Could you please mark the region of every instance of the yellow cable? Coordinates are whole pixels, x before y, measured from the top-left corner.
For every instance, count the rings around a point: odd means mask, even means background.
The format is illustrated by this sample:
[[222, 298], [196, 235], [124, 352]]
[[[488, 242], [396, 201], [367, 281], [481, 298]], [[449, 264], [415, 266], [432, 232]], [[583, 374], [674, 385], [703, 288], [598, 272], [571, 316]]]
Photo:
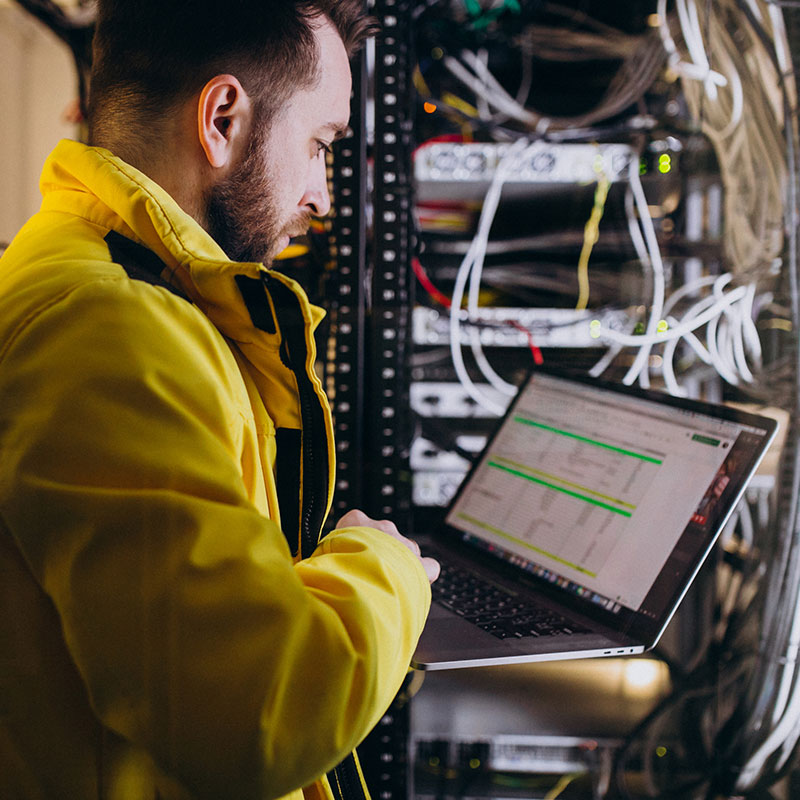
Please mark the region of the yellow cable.
[[571, 782], [584, 773], [578, 772], [570, 774], [563, 775], [555, 785], [548, 791], [543, 800], [556, 800], [564, 790]]
[[445, 92], [442, 96], [442, 102], [470, 117], [478, 117], [479, 115], [478, 109], [461, 98], [449, 92]]
[[413, 71], [412, 81], [418, 93], [424, 97], [430, 97], [431, 93], [427, 84], [418, 65], [416, 65]]
[[578, 273], [579, 295], [575, 310], [584, 310], [588, 304], [590, 288], [588, 270], [589, 260], [592, 249], [599, 237], [599, 224], [603, 214], [610, 182], [602, 173], [598, 180], [594, 195], [594, 201], [592, 211], [584, 229], [584, 240], [578, 263]]

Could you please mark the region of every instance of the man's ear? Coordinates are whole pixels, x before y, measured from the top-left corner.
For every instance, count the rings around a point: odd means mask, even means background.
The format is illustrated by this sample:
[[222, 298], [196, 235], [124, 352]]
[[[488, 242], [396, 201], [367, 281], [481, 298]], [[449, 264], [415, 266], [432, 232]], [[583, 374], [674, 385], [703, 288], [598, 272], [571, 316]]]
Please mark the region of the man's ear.
[[232, 75], [224, 74], [215, 76], [203, 87], [198, 102], [198, 137], [210, 165], [216, 168], [225, 167], [238, 151], [248, 130], [251, 117], [251, 101], [238, 79]]

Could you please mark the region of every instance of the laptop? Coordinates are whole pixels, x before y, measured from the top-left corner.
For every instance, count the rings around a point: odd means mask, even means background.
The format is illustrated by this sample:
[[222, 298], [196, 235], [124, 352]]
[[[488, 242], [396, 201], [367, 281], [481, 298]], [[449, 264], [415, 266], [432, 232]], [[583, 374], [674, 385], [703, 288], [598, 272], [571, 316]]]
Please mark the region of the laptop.
[[539, 367], [529, 375], [450, 504], [441, 530], [419, 538], [424, 553], [438, 558], [443, 574], [433, 585], [434, 603], [411, 664], [418, 669], [433, 670], [550, 660], [638, 654], [655, 646], [743, 493], [776, 432], [777, 421], [757, 414]]

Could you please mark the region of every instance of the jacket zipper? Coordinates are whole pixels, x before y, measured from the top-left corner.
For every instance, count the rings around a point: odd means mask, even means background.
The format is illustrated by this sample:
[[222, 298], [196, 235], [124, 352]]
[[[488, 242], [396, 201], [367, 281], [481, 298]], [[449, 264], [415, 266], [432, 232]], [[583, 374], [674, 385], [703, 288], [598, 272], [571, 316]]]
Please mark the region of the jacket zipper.
[[354, 755], [351, 753], [336, 767], [327, 775], [335, 800], [368, 800], [368, 796], [359, 778]]
[[[301, 422], [302, 426], [303, 474], [306, 475], [306, 469], [315, 476], [315, 461], [312, 435], [313, 423], [307, 375], [302, 374], [302, 382], [298, 370], [294, 370], [298, 378], [298, 386], [300, 393]], [[311, 524], [316, 505], [316, 491], [310, 492], [302, 491], [302, 514], [300, 527], [301, 549], [302, 557], [307, 557], [315, 549], [319, 535], [319, 530], [315, 534], [311, 528]]]
[[[323, 421], [314, 419], [314, 390], [309, 377], [306, 373], [305, 366], [308, 350], [305, 339], [305, 326], [299, 300], [290, 289], [275, 279], [265, 275], [263, 279], [274, 299], [283, 301], [274, 305], [287, 318], [278, 320], [282, 336], [281, 357], [287, 367], [294, 373], [297, 383], [300, 406], [302, 447], [302, 470], [304, 486], [300, 489], [301, 509], [299, 532], [301, 557], [308, 557], [317, 546], [323, 519], [316, 526], [315, 517], [318, 513], [319, 498], [325, 497], [328, 491], [327, 476], [320, 472], [320, 462], [316, 459], [315, 448], [318, 440], [327, 447], [326, 437], [317, 433]], [[310, 478], [313, 483], [309, 488], [305, 482]], [[327, 460], [322, 466], [326, 468]]]
[[[300, 544], [302, 558], [309, 556], [317, 546], [319, 533], [322, 528], [322, 519], [316, 527], [314, 520], [318, 505], [317, 492], [321, 497], [328, 497], [327, 473], [316, 474], [320, 467], [314, 450], [318, 438], [327, 445], [327, 437], [316, 435], [322, 421], [314, 418], [314, 389], [304, 367], [308, 352], [305, 337], [305, 327], [298, 298], [283, 284], [265, 274], [263, 280], [274, 299], [280, 298], [282, 303], [275, 303], [276, 313], [279, 306], [288, 318], [277, 320], [282, 334], [281, 358], [286, 367], [292, 370], [296, 378], [300, 403], [302, 447], [302, 467], [304, 479], [310, 476], [314, 483], [310, 491], [301, 490]], [[352, 753], [328, 774], [329, 784], [336, 800], [368, 800], [368, 796], [359, 777], [354, 755]], [[327, 469], [327, 458], [320, 468]]]

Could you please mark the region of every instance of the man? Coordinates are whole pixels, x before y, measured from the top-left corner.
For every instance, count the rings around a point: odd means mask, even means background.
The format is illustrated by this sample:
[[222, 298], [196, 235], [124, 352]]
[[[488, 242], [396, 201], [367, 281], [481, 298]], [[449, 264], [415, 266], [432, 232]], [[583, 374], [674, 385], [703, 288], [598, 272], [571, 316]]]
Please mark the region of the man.
[[329, 212], [323, 151], [347, 128], [350, 86], [348, 56], [370, 29], [355, 0], [195, 0], [99, 0], [89, 120], [91, 146], [62, 141], [43, 167], [43, 207], [18, 234], [0, 265], [0, 797], [135, 800], [362, 797], [364, 785], [350, 752], [379, 720], [400, 686], [425, 619], [438, 567], [390, 524], [352, 510], [318, 543], [330, 502], [334, 468], [330, 413], [314, 368], [313, 329], [321, 317], [294, 281], [263, 266], [316, 216]]

